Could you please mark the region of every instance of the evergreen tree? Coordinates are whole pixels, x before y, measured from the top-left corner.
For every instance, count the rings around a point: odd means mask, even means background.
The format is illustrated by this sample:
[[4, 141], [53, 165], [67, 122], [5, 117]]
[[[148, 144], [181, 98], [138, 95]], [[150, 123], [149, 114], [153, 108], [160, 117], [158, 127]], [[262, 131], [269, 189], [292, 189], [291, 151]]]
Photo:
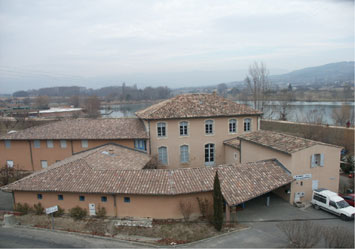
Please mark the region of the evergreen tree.
[[219, 231], [222, 229], [223, 221], [223, 197], [221, 192], [220, 183], [218, 176], [218, 172], [217, 171], [214, 180], [214, 188], [213, 192], [214, 208], [214, 227]]

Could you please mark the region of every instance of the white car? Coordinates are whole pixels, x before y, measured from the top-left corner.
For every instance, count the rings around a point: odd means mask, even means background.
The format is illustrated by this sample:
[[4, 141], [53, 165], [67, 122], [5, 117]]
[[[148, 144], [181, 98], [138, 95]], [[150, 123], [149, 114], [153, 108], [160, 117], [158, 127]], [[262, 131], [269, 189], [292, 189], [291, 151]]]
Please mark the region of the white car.
[[315, 209], [319, 209], [320, 208], [339, 216], [343, 219], [346, 220], [354, 219], [355, 213], [355, 208], [351, 206], [342, 198], [336, 193], [326, 189], [317, 189], [313, 191], [311, 203]]

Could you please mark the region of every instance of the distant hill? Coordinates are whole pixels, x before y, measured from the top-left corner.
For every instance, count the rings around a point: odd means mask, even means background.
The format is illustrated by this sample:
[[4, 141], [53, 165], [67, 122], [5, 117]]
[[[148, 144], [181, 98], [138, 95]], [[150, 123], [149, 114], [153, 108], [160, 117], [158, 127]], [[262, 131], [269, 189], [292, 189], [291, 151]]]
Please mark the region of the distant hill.
[[275, 84], [279, 84], [281, 85], [290, 83], [294, 85], [311, 85], [318, 84], [339, 82], [354, 81], [354, 61], [349, 62], [341, 62], [333, 63], [315, 67], [311, 67], [293, 71], [289, 73], [278, 75], [274, 75], [270, 76], [271, 81]]

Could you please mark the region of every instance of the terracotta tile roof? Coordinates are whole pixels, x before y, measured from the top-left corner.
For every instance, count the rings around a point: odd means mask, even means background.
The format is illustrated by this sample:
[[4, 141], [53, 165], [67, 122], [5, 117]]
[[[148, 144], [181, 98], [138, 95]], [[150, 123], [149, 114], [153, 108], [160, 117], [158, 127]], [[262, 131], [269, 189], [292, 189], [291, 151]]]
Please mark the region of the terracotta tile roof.
[[151, 106], [143, 110], [136, 112], [136, 114], [139, 118], [146, 119], [168, 119], [185, 118], [208, 117], [228, 116], [249, 115], [260, 115], [263, 113], [245, 105], [239, 104], [214, 94], [182, 94], [184, 95], [179, 95]]
[[290, 135], [287, 134], [264, 130], [260, 130], [252, 132], [248, 133], [245, 133], [237, 137], [236, 139], [244, 140], [247, 141], [271, 148], [275, 150], [289, 154], [311, 147], [315, 145], [322, 145], [336, 147], [341, 148], [341, 147], [316, 141]]
[[144, 125], [141, 120], [134, 118], [113, 118], [111, 119], [72, 119], [55, 122], [29, 128], [13, 133], [0, 136], [0, 140], [7, 139], [16, 140], [48, 139], [130, 139], [139, 138], [144, 139], [148, 138]]
[[218, 172], [221, 184], [221, 191], [227, 203], [231, 206], [239, 204], [269, 192], [293, 181], [291, 174], [280, 162], [275, 159], [267, 160], [242, 164], [238, 164], [233, 167], [224, 167], [220, 170]]
[[213, 190], [213, 183], [216, 170], [218, 170], [221, 181], [222, 192], [228, 204], [233, 205], [244, 201], [292, 181], [292, 179], [280, 163], [275, 159], [237, 165], [229, 165], [214, 167], [177, 169], [172, 170], [160, 169], [154, 170], [150, 169], [142, 170], [118, 170], [108, 166], [108, 170], [103, 170], [103, 166], [97, 167], [93, 167], [88, 164], [88, 160], [78, 155], [74, 155], [75, 158], [67, 159], [55, 164], [44, 170], [40, 171], [2, 188], [5, 191], [22, 191], [92, 193], [154, 195], [173, 195], [203, 192], [209, 192]]
[[231, 139], [226, 140], [222, 143], [224, 144], [232, 147], [236, 149], [240, 150], [240, 140], [237, 138], [233, 138]]

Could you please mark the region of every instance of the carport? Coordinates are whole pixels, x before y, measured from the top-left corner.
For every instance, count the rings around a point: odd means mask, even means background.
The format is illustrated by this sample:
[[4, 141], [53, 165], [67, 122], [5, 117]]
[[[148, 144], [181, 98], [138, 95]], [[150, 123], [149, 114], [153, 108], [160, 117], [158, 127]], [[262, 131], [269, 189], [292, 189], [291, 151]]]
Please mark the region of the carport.
[[291, 174], [277, 159], [272, 159], [274, 160], [263, 161], [263, 163], [258, 162], [245, 164], [240, 164], [233, 167], [227, 167], [217, 171], [220, 178], [222, 194], [226, 203], [226, 221], [227, 223], [231, 221], [231, 208], [260, 196], [273, 191], [286, 185], [293, 181]]

